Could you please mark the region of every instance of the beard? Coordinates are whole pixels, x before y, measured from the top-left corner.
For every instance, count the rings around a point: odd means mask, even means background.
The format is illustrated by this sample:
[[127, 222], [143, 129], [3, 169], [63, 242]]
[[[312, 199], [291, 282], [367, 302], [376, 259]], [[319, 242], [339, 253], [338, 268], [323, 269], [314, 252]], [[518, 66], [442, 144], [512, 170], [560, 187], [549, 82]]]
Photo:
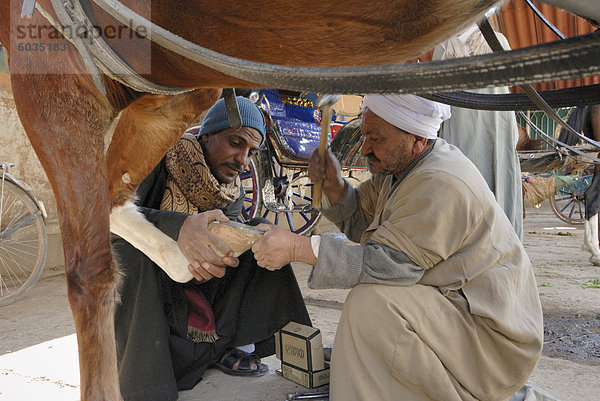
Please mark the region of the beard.
[[407, 147], [405, 144], [401, 144], [386, 155], [385, 159], [381, 160], [372, 152], [366, 155], [368, 163], [368, 170], [373, 174], [393, 175], [401, 173], [406, 167], [408, 167], [413, 160], [412, 155], [407, 151]]
[[219, 168], [212, 172], [217, 181], [222, 184], [230, 184], [244, 171], [243, 166], [238, 165], [237, 163], [230, 162], [228, 163], [224, 163], [219, 166]]

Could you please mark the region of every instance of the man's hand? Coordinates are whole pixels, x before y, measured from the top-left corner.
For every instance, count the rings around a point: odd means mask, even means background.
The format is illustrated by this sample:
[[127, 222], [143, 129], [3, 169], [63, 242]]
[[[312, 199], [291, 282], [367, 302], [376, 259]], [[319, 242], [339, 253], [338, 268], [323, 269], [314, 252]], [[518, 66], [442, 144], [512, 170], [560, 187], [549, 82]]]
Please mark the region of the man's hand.
[[313, 182], [323, 181], [323, 189], [332, 207], [336, 204], [343, 193], [345, 186], [344, 181], [341, 175], [341, 168], [339, 162], [329, 148], [325, 155], [324, 166], [320, 160], [317, 149], [313, 153], [309, 161], [310, 162], [308, 172], [309, 176]]
[[269, 270], [278, 270], [283, 266], [295, 261], [299, 261], [307, 263], [313, 266], [316, 264], [316, 258], [312, 249], [310, 238], [302, 236], [269, 224], [261, 224], [255, 227], [265, 232], [263, 238], [253, 244], [252, 250], [258, 265]]
[[237, 267], [239, 262], [237, 258], [233, 257], [233, 251], [222, 241], [208, 230], [208, 224], [214, 220], [225, 222], [230, 220], [220, 210], [214, 210], [187, 217], [181, 228], [177, 242], [180, 249], [183, 254], [190, 262], [188, 269], [197, 280], [203, 281], [212, 279], [214, 277], [224, 277], [226, 270], [225, 266]]

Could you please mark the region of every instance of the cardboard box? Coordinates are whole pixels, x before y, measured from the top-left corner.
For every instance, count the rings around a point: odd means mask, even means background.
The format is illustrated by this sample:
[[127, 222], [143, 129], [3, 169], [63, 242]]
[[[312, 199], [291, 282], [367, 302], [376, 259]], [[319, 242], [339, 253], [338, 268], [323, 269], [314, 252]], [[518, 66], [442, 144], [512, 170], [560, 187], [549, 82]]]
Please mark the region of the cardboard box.
[[289, 366], [295, 367], [305, 371], [309, 371], [316, 372], [325, 368], [323, 350], [322, 337], [319, 329], [294, 322], [290, 322], [275, 334], [276, 350], [276, 357]]
[[329, 383], [329, 364], [325, 363], [323, 350], [322, 337], [319, 329], [294, 322], [290, 322], [275, 334], [276, 350], [276, 357], [281, 360], [281, 373], [283, 377], [308, 388], [318, 387]]
[[316, 371], [305, 371], [286, 364], [282, 362], [281, 370], [282, 372], [282, 376], [296, 383], [308, 388], [314, 388], [329, 384], [330, 376], [330, 369], [328, 365], [323, 369]]

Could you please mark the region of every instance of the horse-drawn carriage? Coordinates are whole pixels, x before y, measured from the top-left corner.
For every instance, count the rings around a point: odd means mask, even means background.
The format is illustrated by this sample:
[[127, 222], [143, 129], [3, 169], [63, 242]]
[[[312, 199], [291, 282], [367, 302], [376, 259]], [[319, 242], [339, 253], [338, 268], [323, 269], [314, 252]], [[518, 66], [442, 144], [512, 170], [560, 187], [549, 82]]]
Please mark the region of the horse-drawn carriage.
[[[569, 152], [562, 152], [555, 150], [535, 150], [533, 151], [519, 151], [519, 157], [523, 174], [524, 198], [529, 201], [532, 205], [537, 206], [547, 199], [555, 215], [563, 222], [576, 225], [585, 224], [585, 200], [584, 193], [590, 186], [594, 175], [593, 167], [587, 162], [575, 159], [576, 155]], [[600, 149], [592, 148], [588, 146], [576, 147], [583, 152], [597, 153]]]
[[[536, 124], [522, 114], [520, 118], [528, 123], [537, 137], [535, 149], [519, 150], [519, 157], [521, 164], [521, 170], [529, 177], [524, 177], [524, 191], [531, 203], [535, 205], [548, 198], [553, 211], [558, 218], [569, 224], [584, 224], [586, 220], [586, 190], [594, 194], [599, 190], [592, 185], [595, 169], [595, 164], [593, 158], [597, 157], [600, 148], [590, 144], [581, 144], [581, 140], [575, 137], [557, 124]], [[586, 106], [562, 109], [564, 118], [572, 128], [596, 140], [598, 128], [591, 122], [598, 119], [600, 114], [600, 106]], [[559, 146], [561, 142], [573, 147], [569, 149]], [[555, 137], [559, 144], [548, 139]], [[590, 199], [594, 198], [593, 194], [587, 193]], [[546, 126], [546, 131], [539, 127]]]
[[[240, 220], [247, 221], [257, 216], [261, 216], [298, 234], [308, 234], [316, 226], [322, 214], [313, 207], [312, 183], [308, 177], [307, 171], [310, 157], [319, 144], [321, 128], [320, 111], [314, 104], [315, 94], [304, 94], [298, 92], [270, 89], [252, 91], [249, 95], [260, 106], [267, 122], [267, 140], [264, 149], [252, 158], [249, 168], [241, 176], [246, 195], [244, 208]], [[357, 173], [366, 172], [367, 163], [361, 156], [359, 150], [362, 143], [362, 137], [358, 127], [358, 120], [345, 121], [348, 116], [357, 117], [358, 113], [334, 113], [330, 124], [331, 128], [328, 139], [328, 145], [341, 162], [345, 176], [352, 180]], [[186, 131], [192, 134], [199, 132], [199, 125], [194, 125]]]

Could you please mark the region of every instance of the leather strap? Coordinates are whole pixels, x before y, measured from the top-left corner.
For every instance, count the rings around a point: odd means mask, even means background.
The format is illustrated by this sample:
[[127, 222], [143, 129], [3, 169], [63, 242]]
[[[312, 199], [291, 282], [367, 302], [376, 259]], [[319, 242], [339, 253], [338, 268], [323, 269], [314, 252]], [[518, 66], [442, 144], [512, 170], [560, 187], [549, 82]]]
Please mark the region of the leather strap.
[[[553, 110], [535, 90], [531, 84], [519, 85], [519, 88], [525, 92], [535, 104], [549, 116], [558, 124], [583, 141], [600, 148], [600, 143], [581, 134], [576, 131], [560, 118], [557, 113]], [[484, 17], [478, 23], [479, 28], [481, 31], [488, 44], [494, 52], [502, 51], [504, 50], [491, 26], [488, 19]]]
[[[598, 142], [584, 136], [576, 131], [565, 122], [558, 115], [544, 100], [535, 90], [532, 85], [527, 84], [519, 86], [530, 98], [536, 105], [560, 125], [578, 137], [594, 146], [599, 147]], [[495, 52], [503, 51], [504, 50], [488, 20], [485, 16], [478, 23], [479, 28], [491, 49]], [[558, 145], [589, 159], [595, 164], [600, 164], [600, 159], [586, 154], [544, 133], [543, 134], [544, 138], [553, 142]], [[538, 132], [542, 132], [521, 112], [520, 115], [527, 121], [530, 126], [534, 127]]]
[[467, 60], [454, 59], [441, 62], [411, 63], [355, 67], [307, 67], [276, 65], [245, 60], [220, 54], [186, 40], [168, 31], [137, 14], [116, 0], [92, 0], [99, 6], [122, 23], [129, 26], [141, 35], [151, 33], [151, 40], [160, 46], [227, 75], [269, 87], [299, 91], [358, 94], [373, 93], [435, 93], [477, 87], [523, 84], [527, 82], [555, 80], [571, 77], [598, 74], [600, 67], [590, 61], [600, 58], [600, 32], [523, 49], [471, 57]]
[[168, 95], [176, 95], [190, 91], [194, 89], [185, 89], [163, 86], [145, 79], [119, 57], [101, 37], [96, 35], [90, 35], [86, 41], [82, 41], [81, 38], [72, 38], [64, 31], [63, 26], [86, 27], [86, 29], [73, 29], [72, 32], [93, 32], [93, 26], [80, 4], [79, 0], [72, 0], [72, 4], [62, 3], [58, 0], [51, 0], [59, 22], [38, 3], [34, 6], [47, 21], [56, 29], [79, 50], [82, 46], [85, 51], [80, 53], [87, 67], [91, 65], [93, 70], [99, 75], [94, 76], [94, 83], [100, 92], [106, 95], [102, 78], [99, 74], [100, 70], [112, 79], [139, 92]]
[[[117, 0], [93, 0], [97, 4], [115, 18], [141, 35], [152, 33], [151, 40], [170, 50], [225, 74], [265, 86], [300, 91], [365, 94], [370, 93], [435, 93], [477, 87], [523, 84], [527, 82], [555, 80], [600, 73], [600, 65], [590, 65], [590, 60], [600, 59], [600, 32], [529, 48], [470, 57], [466, 60], [456, 59], [437, 62], [398, 64], [374, 66], [318, 68], [277, 65], [248, 61], [220, 54], [192, 43], [154, 24], [126, 7]], [[104, 41], [94, 41], [93, 53], [105, 74], [141, 92], [169, 94], [183, 93], [186, 89], [164, 87], [146, 80], [134, 71], [108, 47]], [[61, 0], [50, 0], [61, 22], [91, 24], [82, 10], [78, 0], [73, 0], [72, 15], [79, 17], [75, 20], [61, 6]], [[80, 38], [73, 38], [73, 43], [79, 51], [99, 90], [104, 93], [102, 78], [89, 50]], [[42, 10], [38, 3], [35, 8]]]
[[[457, 91], [432, 94], [431, 95], [421, 94], [421, 96], [429, 99], [435, 101], [458, 107], [482, 110], [503, 111], [534, 110], [538, 110], [539, 106], [530, 99], [527, 94], [523, 93], [495, 94], [487, 94], [464, 91]], [[538, 92], [551, 107], [556, 108], [591, 105], [600, 104], [600, 84], [590, 85], [543, 91]]]
[[223, 91], [225, 106], [230, 126], [231, 127], [236, 129], [240, 129], [243, 123], [242, 120], [236, 98], [236, 93], [234, 88], [224, 88]]
[[556, 34], [559, 38], [563, 40], [568, 38], [549, 21], [533, 3], [531, 0], [525, 0], [525, 1], [529, 7], [544, 24]]
[[[61, 28], [60, 32], [73, 44], [78, 51], [85, 65], [88, 70], [97, 89], [106, 97], [106, 91], [101, 73], [94, 61], [91, 53], [88, 47], [81, 37], [77, 36], [71, 36], [65, 35], [62, 29], [62, 26], [71, 26], [75, 28], [79, 25], [76, 20], [75, 22], [66, 11], [65, 8], [61, 0], [50, 0], [55, 13], [61, 24]], [[73, 29], [72, 32], [78, 32], [78, 29]], [[37, 6], [41, 8], [38, 4]]]

